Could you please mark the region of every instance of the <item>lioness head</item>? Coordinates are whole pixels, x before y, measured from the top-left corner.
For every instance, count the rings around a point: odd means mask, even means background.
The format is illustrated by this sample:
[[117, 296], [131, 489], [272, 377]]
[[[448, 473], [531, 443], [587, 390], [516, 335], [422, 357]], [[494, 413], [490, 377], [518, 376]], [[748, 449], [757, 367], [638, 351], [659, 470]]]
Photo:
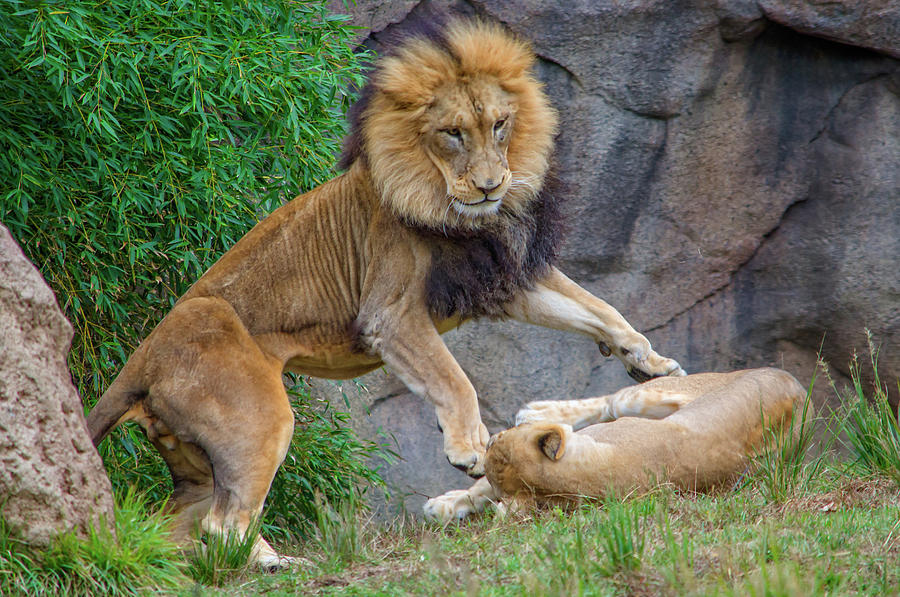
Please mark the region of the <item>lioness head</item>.
[[476, 229], [504, 213], [520, 213], [542, 188], [558, 120], [532, 71], [534, 56], [528, 45], [497, 26], [476, 21], [455, 21], [435, 37], [411, 37], [390, 55], [380, 60], [362, 96], [342, 163], [345, 167], [360, 157], [365, 158], [383, 204], [409, 223], [436, 229]]
[[576, 438], [570, 425], [551, 423], [526, 423], [499, 433], [492, 437], [488, 447], [485, 465], [486, 474], [492, 485], [500, 489], [502, 493], [513, 495], [537, 485], [549, 474], [554, 474], [554, 464], [561, 460], [568, 450], [569, 446]]

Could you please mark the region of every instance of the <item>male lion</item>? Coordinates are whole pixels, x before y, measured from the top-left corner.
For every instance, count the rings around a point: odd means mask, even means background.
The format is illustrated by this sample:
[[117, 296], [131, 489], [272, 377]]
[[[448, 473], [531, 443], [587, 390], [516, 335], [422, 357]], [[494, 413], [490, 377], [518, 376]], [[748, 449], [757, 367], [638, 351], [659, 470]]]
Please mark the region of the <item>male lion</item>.
[[467, 490], [452, 491], [425, 502], [425, 517], [445, 522], [462, 518], [496, 504], [504, 508], [518, 509], [539, 504], [560, 504], [615, 493], [620, 495], [665, 483], [687, 490], [706, 490], [732, 481], [747, 468], [750, 457], [774, 446], [777, 434], [789, 434], [787, 442], [796, 442], [802, 426], [812, 415], [811, 405], [805, 402], [806, 392], [793, 376], [779, 369], [767, 368], [724, 373], [705, 373], [657, 379], [601, 397], [580, 400], [532, 402], [517, 414], [517, 427], [499, 433], [489, 442], [485, 464], [486, 475]]
[[[340, 165], [345, 173], [282, 206], [252, 229], [192, 286], [134, 353], [87, 418], [95, 445], [124, 420], [138, 420], [167, 463], [175, 483], [171, 508], [183, 533], [198, 519], [208, 532], [232, 527], [242, 533], [260, 512], [274, 475], [289, 446], [294, 421], [281, 377], [284, 370], [328, 378], [353, 378], [386, 364], [415, 392], [435, 404], [448, 461], [473, 476], [482, 476], [488, 433], [481, 421], [475, 391], [439, 335], [478, 315], [514, 319], [589, 335], [606, 354], [615, 354], [635, 379], [684, 374], [677, 361], [659, 356], [618, 312], [571, 281], [551, 265], [560, 241], [557, 204], [543, 187], [558, 118], [531, 71], [535, 58], [527, 45], [496, 26], [478, 22], [454, 22], [436, 36], [413, 36], [379, 62], [351, 116], [351, 129]], [[260, 537], [254, 557], [265, 566], [279, 566], [279, 557]]]

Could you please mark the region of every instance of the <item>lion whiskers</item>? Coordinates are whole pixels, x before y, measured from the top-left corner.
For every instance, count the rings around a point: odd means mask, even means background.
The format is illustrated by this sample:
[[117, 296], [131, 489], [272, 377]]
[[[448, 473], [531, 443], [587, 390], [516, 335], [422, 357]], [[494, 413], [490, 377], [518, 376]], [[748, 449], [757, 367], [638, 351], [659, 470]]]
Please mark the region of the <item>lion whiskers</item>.
[[510, 182], [510, 190], [528, 189], [532, 195], [537, 194], [537, 189], [534, 183], [538, 181], [539, 177], [531, 173], [516, 171], [511, 171], [512, 176]]
[[463, 214], [464, 208], [455, 195], [447, 194], [448, 203], [444, 213], [444, 217], [442, 223], [442, 229], [446, 237], [446, 231], [447, 217], [452, 206], [457, 215], [452, 229], [456, 229]]
[[449, 212], [450, 208], [456, 200], [456, 198], [448, 193], [446, 196], [447, 204], [445, 211], [442, 218], [442, 231], [446, 237], [447, 236], [446, 225]]

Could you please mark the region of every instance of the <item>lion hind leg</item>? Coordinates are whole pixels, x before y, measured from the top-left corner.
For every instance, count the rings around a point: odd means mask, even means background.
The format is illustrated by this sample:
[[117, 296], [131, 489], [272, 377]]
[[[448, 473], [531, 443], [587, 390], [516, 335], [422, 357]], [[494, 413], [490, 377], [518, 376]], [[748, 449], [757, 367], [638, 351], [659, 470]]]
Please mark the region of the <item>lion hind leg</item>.
[[[175, 508], [180, 509], [179, 524], [186, 527], [199, 521], [202, 531], [224, 534], [235, 532], [243, 538], [260, 515], [273, 478], [285, 456], [292, 437], [294, 418], [281, 377], [282, 363], [262, 351], [229, 304], [215, 298], [195, 298], [180, 303], [167, 315], [166, 327], [157, 328], [159, 349], [152, 355], [148, 367], [154, 377], [149, 389], [147, 405], [153, 412], [152, 431], [157, 434], [155, 442], [163, 456], [174, 445], [179, 447], [179, 456], [169, 456], [176, 466], [173, 474], [176, 484]], [[266, 568], [283, 567], [289, 560], [280, 557], [258, 536], [252, 559]], [[207, 468], [205, 478], [190, 467]]]
[[454, 520], [461, 520], [472, 514], [482, 512], [498, 503], [499, 495], [490, 484], [485, 476], [474, 483], [469, 489], [461, 490], [454, 490], [428, 500], [425, 504], [423, 509], [426, 519], [437, 521], [445, 525]]
[[530, 402], [516, 413], [516, 425], [527, 423], [557, 423], [570, 425], [575, 429], [579, 429], [591, 424], [612, 420], [609, 400], [610, 396], [599, 397], [576, 400], [540, 401]]
[[194, 444], [182, 441], [173, 435], [151, 437], [152, 442], [165, 461], [172, 477], [174, 489], [172, 496], [165, 506], [164, 512], [173, 517], [172, 530], [173, 539], [178, 543], [187, 542], [209, 510], [212, 503], [214, 487], [211, 465], [204, 452]]
[[635, 417], [651, 419], [662, 419], [679, 410], [697, 398], [699, 394], [692, 395], [685, 393], [640, 385], [626, 388], [617, 392], [610, 397], [610, 421], [623, 417]]
[[[263, 505], [272, 481], [288, 450], [293, 430], [293, 414], [279, 377], [277, 387], [267, 388], [271, 392], [276, 391], [282, 395], [277, 400], [257, 401], [257, 410], [252, 420], [239, 416], [229, 417], [224, 427], [219, 429], [219, 438], [232, 438], [227, 442], [219, 442], [207, 449], [214, 473], [214, 487], [212, 503], [202, 522], [202, 529], [208, 533], [226, 533], [233, 529], [243, 537], [262, 513]], [[272, 570], [283, 568], [292, 564], [294, 559], [278, 555], [261, 536], [257, 536], [251, 559], [264, 568]]]

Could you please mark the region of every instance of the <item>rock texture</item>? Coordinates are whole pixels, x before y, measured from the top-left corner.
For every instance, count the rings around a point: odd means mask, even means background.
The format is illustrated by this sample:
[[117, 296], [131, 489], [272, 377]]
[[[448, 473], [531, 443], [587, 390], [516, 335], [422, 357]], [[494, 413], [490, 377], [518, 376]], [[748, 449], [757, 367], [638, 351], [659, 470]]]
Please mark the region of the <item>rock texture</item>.
[[112, 520], [113, 508], [110, 484], [100, 459], [89, 438], [82, 411], [82, 405], [67, 368], [66, 357], [72, 337], [72, 328], [59, 309], [55, 297], [36, 269], [26, 258], [5, 227], [0, 224], [0, 462], [0, 512], [13, 531], [26, 542], [45, 547], [55, 534], [73, 529], [83, 533], [90, 524], [98, 525], [102, 519]]
[[[819, 347], [840, 384], [854, 350], [866, 353], [865, 327], [881, 348], [879, 371], [887, 381], [900, 377], [900, 66], [900, 6], [896, 1], [851, 2], [654, 0], [551, 2], [527, 0], [389, 2], [385, 0], [359, 0], [351, 9], [355, 23], [369, 31], [363, 43], [377, 50], [383, 38], [418, 21], [450, 14], [477, 15], [500, 21], [532, 42], [540, 59], [539, 74], [562, 118], [557, 155], [559, 173], [571, 188], [572, 229], [559, 267], [620, 310], [664, 354], [678, 359], [690, 372], [768, 365], [784, 366], [805, 383], [812, 376]], [[445, 337], [479, 392], [483, 417], [492, 432], [509, 425], [517, 408], [527, 400], [602, 394], [631, 383], [618, 363], [603, 360], [589, 340], [517, 324], [475, 322]], [[396, 379], [383, 372], [363, 379], [370, 392], [358, 400], [357, 426], [371, 438], [379, 428], [395, 436], [403, 461], [386, 472], [404, 506], [416, 513], [425, 497], [468, 483], [463, 475], [445, 464], [432, 408], [408, 393]], [[815, 389], [818, 403], [833, 401], [833, 391], [820, 379]], [[326, 382], [318, 383], [323, 393], [335, 393]]]

